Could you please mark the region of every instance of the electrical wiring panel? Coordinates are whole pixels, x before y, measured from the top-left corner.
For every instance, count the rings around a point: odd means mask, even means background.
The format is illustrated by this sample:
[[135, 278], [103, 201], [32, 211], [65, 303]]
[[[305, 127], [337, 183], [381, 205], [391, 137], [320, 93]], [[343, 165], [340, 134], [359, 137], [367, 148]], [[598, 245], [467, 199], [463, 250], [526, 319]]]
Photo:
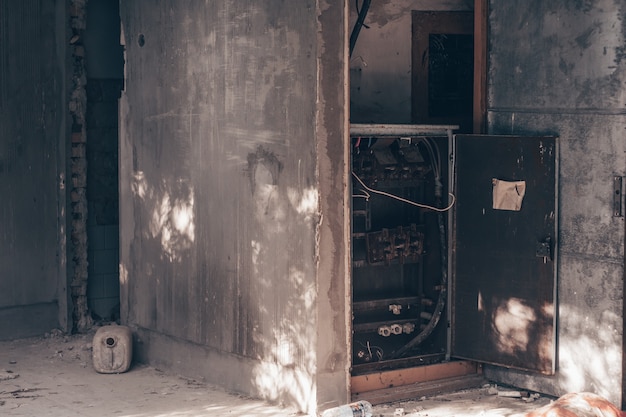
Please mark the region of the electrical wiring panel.
[[442, 238], [439, 225], [441, 215], [450, 207], [442, 207], [443, 184], [447, 181], [441, 175], [441, 154], [447, 151], [447, 138], [445, 130], [438, 135], [391, 135], [383, 128], [384, 134], [351, 134], [352, 200], [352, 249], [353, 271], [352, 281], [353, 309], [353, 369], [356, 373], [361, 366], [386, 368], [388, 363], [401, 358], [432, 356], [442, 358], [446, 345], [445, 326], [436, 326], [442, 314], [442, 300], [445, 301], [445, 276], [442, 282]]

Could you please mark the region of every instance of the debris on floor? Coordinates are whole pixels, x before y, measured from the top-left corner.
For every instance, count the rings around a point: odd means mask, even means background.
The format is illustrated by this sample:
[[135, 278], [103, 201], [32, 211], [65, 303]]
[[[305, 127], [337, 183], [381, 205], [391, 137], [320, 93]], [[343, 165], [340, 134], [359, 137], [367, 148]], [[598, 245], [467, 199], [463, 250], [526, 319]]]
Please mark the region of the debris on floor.
[[496, 385], [487, 385], [483, 388], [487, 387], [487, 392], [491, 395], [497, 395], [501, 397], [516, 398], [521, 399], [526, 402], [534, 402], [542, 396], [538, 393], [533, 393], [528, 391], [522, 390], [518, 390], [507, 388], [500, 388]]
[[411, 400], [378, 405], [374, 409], [373, 417], [394, 417], [398, 416], [411, 417], [473, 417], [477, 416], [484, 417], [522, 417], [527, 413], [550, 403], [551, 398], [539, 394], [510, 387], [501, 386], [494, 384], [485, 384], [481, 388], [471, 389], [431, 396], [425, 396]]
[[[285, 417], [303, 416], [293, 410], [275, 406], [237, 394], [233, 394], [196, 379], [168, 374], [167, 371], [144, 365], [135, 365], [125, 374], [99, 374], [92, 368], [92, 334], [67, 336], [57, 332], [50, 332], [46, 338], [32, 338], [14, 341], [0, 342], [0, 416], [45, 415], [49, 417], [82, 417], [112, 415], [140, 417], [169, 416], [184, 417], [202, 415], [217, 417], [245, 416], [250, 417], [262, 416]], [[490, 383], [477, 388], [373, 406], [372, 417], [522, 417], [531, 412], [530, 417], [546, 417], [548, 410], [589, 402], [588, 406], [607, 410], [606, 417], [626, 417], [615, 412], [608, 403], [583, 394], [558, 400], [536, 393]], [[80, 389], [80, 397], [75, 396]], [[595, 414], [575, 414], [583, 416]]]
[[6, 370], [0, 370], [0, 381], [4, 381], [14, 379], [19, 377], [19, 374], [12, 372], [14, 371]]

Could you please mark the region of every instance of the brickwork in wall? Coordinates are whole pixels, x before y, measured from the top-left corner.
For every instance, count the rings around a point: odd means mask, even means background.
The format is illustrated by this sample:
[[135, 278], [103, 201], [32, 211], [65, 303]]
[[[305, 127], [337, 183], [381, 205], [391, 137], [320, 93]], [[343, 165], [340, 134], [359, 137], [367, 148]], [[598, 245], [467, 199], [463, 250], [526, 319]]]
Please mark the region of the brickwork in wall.
[[71, 117], [71, 159], [70, 166], [71, 180], [70, 184], [71, 212], [71, 241], [72, 263], [71, 295], [73, 306], [73, 326], [75, 331], [82, 332], [90, 329], [93, 323], [89, 310], [87, 299], [88, 264], [88, 244], [87, 229], [88, 207], [86, 192], [87, 182], [87, 169], [86, 146], [87, 142], [86, 123], [86, 110], [87, 109], [85, 51], [82, 40], [86, 25], [86, 0], [70, 0], [70, 24], [71, 32], [70, 45], [72, 64], [71, 92], [69, 102], [69, 109]]

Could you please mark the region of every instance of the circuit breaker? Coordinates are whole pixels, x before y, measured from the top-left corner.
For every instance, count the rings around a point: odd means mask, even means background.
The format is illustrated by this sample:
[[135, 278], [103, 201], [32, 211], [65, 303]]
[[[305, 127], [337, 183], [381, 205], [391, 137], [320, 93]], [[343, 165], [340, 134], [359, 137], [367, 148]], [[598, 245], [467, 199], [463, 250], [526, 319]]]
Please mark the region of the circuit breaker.
[[395, 125], [351, 125], [352, 208], [352, 255], [353, 373], [365, 372], [374, 369], [392, 368], [398, 364], [414, 361], [425, 363], [441, 360], [445, 356], [447, 335], [445, 323], [447, 295], [447, 212], [451, 203], [447, 188], [447, 170], [448, 150], [453, 126]]

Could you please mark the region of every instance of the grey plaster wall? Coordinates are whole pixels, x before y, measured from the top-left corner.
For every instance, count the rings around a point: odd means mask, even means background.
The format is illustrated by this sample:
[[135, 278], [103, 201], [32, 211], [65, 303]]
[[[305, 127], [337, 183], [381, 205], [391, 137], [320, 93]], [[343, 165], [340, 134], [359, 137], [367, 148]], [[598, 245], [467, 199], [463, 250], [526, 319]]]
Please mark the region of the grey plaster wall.
[[[411, 66], [412, 10], [431, 11], [462, 11], [473, 10], [473, 0], [405, 0], [393, 1], [372, 1], [365, 23], [370, 28], [362, 28], [350, 61], [350, 120], [354, 123], [411, 123]], [[354, 2], [350, 2], [350, 31], [357, 17]]]
[[562, 1], [544, 2], [539, 0], [515, 3], [495, 0], [490, 3], [489, 104], [488, 123], [491, 134], [554, 134], [560, 137], [558, 280], [557, 374], [551, 378], [487, 366], [485, 376], [516, 385], [558, 395], [571, 391], [595, 391], [619, 405], [622, 400], [624, 237], [624, 217], [613, 217], [613, 175], [625, 176], [626, 166], [624, 132], [626, 128], [626, 63], [624, 59], [625, 30], [622, 17], [625, 12], [623, 3], [603, 0], [580, 2]]
[[34, 0], [18, 2], [1, 2], [0, 7], [0, 132], [0, 225], [0, 340], [41, 334], [55, 327], [68, 327], [65, 237], [65, 142], [69, 136], [65, 130], [65, 53], [67, 18], [64, 2], [42, 2]]
[[319, 404], [344, 403], [348, 398], [348, 359], [346, 303], [346, 167], [346, 119], [345, 6], [332, 1], [260, 2], [240, 0], [213, 2], [169, 0], [155, 3], [122, 1], [120, 10], [126, 51], [125, 83], [120, 112], [120, 268], [122, 321], [136, 329], [139, 358], [206, 378], [227, 388], [298, 406], [302, 411], [314, 413]]

